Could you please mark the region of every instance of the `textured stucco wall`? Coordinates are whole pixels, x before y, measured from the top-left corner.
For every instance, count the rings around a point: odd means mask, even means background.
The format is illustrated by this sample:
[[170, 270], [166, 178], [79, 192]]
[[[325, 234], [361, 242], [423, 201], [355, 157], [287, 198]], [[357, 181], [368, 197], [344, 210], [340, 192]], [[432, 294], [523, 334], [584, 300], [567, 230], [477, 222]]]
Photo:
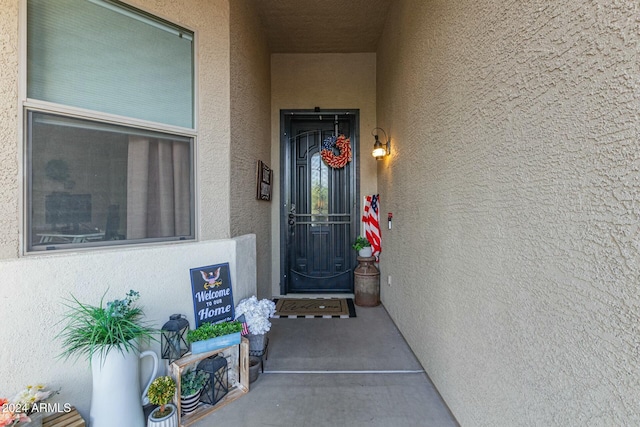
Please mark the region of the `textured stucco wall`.
[[[63, 327], [64, 299], [73, 294], [79, 301], [98, 306], [103, 293], [106, 301], [121, 298], [131, 288], [141, 293], [139, 304], [144, 307], [145, 319], [159, 329], [173, 313], [185, 313], [193, 329], [195, 323], [189, 269], [224, 262], [229, 263], [235, 303], [256, 293], [255, 258], [255, 236], [249, 235], [232, 239], [156, 247], [143, 247], [80, 253], [69, 255], [40, 256], [0, 261], [0, 273], [2, 289], [0, 293], [0, 323], [4, 332], [0, 335], [0, 395], [11, 398], [27, 384], [44, 383], [62, 391], [53, 401], [75, 405], [88, 421], [91, 392], [91, 372], [88, 362], [82, 359], [65, 361], [55, 359], [61, 353], [60, 341], [54, 338]], [[159, 353], [159, 343], [153, 343], [151, 348]], [[162, 371], [167, 363], [161, 363]]]
[[20, 193], [18, 145], [18, 34], [18, 16], [19, 2], [15, 0], [0, 0], [0, 65], [0, 129], [0, 186], [0, 259], [16, 257], [18, 253], [19, 231], [19, 197]]
[[231, 236], [252, 233], [256, 235], [257, 247], [258, 298], [271, 297], [271, 202], [256, 200], [256, 164], [259, 159], [271, 166], [270, 111], [270, 52], [258, 17], [247, 0], [235, 0], [230, 3], [230, 57], [231, 95], [230, 99], [231, 117], [231, 161], [230, 180], [231, 184], [230, 199]]
[[[372, 130], [376, 125], [376, 53], [356, 53], [354, 54], [273, 54], [271, 58], [271, 157], [277, 184], [280, 179], [280, 110], [285, 109], [312, 109], [317, 106], [323, 109], [360, 109], [359, 145], [360, 175], [360, 195], [374, 194], [377, 190], [376, 175], [376, 161], [371, 155], [373, 144]], [[272, 251], [273, 255], [272, 274], [272, 290], [274, 295], [280, 294], [280, 230], [279, 223], [281, 202], [279, 189], [276, 185], [273, 195], [272, 218]]]
[[[378, 123], [390, 132], [394, 154], [378, 166], [378, 186], [387, 211], [394, 212], [393, 231], [383, 229], [382, 300], [459, 421], [466, 426], [562, 425], [640, 425], [639, 291], [640, 267], [640, 114], [640, 7], [638, 1], [439, 1], [401, 0], [392, 4], [377, 57]], [[390, 274], [392, 286], [385, 285]]]

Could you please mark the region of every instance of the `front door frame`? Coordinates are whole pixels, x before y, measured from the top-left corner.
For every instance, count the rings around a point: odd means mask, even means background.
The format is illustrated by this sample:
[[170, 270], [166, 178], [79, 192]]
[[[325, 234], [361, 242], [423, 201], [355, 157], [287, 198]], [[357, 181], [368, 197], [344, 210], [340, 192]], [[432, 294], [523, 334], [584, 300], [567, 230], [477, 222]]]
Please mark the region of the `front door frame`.
[[[287, 127], [288, 117], [298, 116], [302, 118], [310, 118], [322, 116], [349, 115], [354, 117], [353, 124], [353, 131], [351, 137], [353, 171], [354, 175], [351, 186], [353, 226], [351, 232], [353, 240], [359, 234], [360, 214], [360, 177], [359, 144], [360, 125], [359, 120], [359, 109], [340, 109], [322, 110], [316, 109], [280, 109], [280, 189], [281, 189], [279, 214], [280, 218], [280, 295], [286, 295], [288, 291], [288, 284], [287, 269], [289, 264], [287, 243], [289, 226], [287, 219], [290, 197], [290, 185], [286, 182], [290, 173], [290, 152], [287, 147], [288, 141], [291, 136]], [[356, 258], [354, 254], [352, 265], [356, 267]]]

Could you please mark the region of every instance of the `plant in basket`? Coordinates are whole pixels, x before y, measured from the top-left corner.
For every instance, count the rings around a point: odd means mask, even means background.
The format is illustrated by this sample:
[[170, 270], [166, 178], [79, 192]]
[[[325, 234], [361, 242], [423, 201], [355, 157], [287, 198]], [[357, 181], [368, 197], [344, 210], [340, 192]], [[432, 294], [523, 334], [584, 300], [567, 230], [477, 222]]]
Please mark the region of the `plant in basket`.
[[195, 354], [214, 350], [232, 345], [239, 344], [241, 339], [240, 334], [243, 325], [239, 322], [235, 321], [234, 322], [204, 323], [194, 330], [190, 330], [187, 334], [187, 340], [191, 345], [191, 352]]
[[181, 409], [184, 414], [188, 414], [196, 409], [200, 401], [200, 397], [203, 389], [209, 378], [209, 374], [203, 370], [195, 369], [187, 369], [181, 376]]

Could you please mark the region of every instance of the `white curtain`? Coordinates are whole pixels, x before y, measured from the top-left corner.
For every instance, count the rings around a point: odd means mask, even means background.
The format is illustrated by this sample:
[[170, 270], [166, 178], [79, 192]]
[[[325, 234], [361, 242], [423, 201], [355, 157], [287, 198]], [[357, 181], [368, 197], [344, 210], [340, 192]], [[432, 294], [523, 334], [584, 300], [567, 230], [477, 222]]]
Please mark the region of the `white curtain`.
[[142, 136], [130, 136], [128, 153], [127, 216], [127, 239], [133, 239], [190, 235], [190, 164], [189, 143], [150, 138]]

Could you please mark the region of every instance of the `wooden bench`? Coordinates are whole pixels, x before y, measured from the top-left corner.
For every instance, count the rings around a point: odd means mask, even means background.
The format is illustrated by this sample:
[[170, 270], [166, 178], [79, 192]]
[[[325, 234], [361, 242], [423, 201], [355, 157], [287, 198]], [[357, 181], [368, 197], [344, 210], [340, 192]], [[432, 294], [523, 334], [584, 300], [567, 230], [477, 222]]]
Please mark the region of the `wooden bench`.
[[43, 419], [43, 427], [84, 427], [86, 426], [85, 422], [74, 407], [70, 412], [61, 413], [57, 413], [48, 416]]

